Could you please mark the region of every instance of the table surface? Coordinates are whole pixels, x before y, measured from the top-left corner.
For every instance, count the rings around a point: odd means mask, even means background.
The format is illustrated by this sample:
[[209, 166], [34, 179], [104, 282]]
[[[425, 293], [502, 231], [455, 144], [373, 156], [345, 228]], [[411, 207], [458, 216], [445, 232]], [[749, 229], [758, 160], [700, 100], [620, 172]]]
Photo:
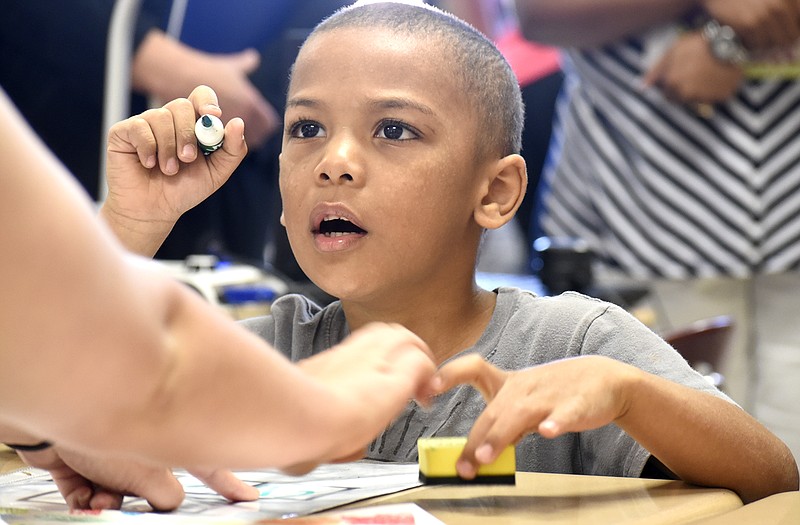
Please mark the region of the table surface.
[[351, 505], [356, 507], [370, 505], [409, 502], [415, 503], [448, 525], [462, 525], [483, 524], [502, 525], [547, 523], [552, 524], [662, 524], [687, 523], [733, 511], [741, 507], [742, 503], [738, 496], [730, 490], [698, 487], [676, 481], [517, 472], [516, 485], [457, 485], [425, 486]]
[[795, 525], [800, 524], [800, 491], [795, 491], [773, 495], [749, 504], [732, 511], [710, 518], [697, 521], [694, 525], [760, 525], [764, 524], [779, 525]]
[[[354, 504], [348, 507], [361, 507], [380, 504], [411, 502], [415, 503], [448, 525], [465, 525], [482, 524], [503, 525], [544, 523], [553, 524], [645, 524], [650, 525], [684, 523], [711, 525], [734, 523], [800, 523], [800, 492], [779, 494], [743, 507], [737, 495], [730, 490], [698, 487], [677, 481], [517, 472], [515, 485], [454, 485], [424, 486]], [[13, 452], [0, 445], [0, 474], [24, 466]]]
[[24, 463], [19, 458], [15, 452], [0, 443], [0, 474], [1, 474], [15, 470], [24, 466]]

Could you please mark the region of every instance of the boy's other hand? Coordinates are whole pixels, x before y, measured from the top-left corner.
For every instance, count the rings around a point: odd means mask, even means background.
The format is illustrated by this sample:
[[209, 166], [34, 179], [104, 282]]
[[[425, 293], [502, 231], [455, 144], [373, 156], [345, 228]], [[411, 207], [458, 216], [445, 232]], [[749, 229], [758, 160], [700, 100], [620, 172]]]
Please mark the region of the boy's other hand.
[[153, 255], [180, 216], [201, 202], [225, 183], [248, 152], [244, 137], [244, 122], [238, 118], [232, 119], [226, 124], [223, 147], [205, 157], [198, 149], [194, 129], [197, 118], [202, 114], [222, 115], [215, 92], [207, 86], [199, 86], [193, 90], [188, 98], [173, 100], [161, 108], [153, 109], [115, 124], [109, 132], [107, 154], [108, 196], [101, 212], [106, 221], [129, 249], [143, 255]]
[[601, 427], [624, 415], [627, 409], [627, 387], [639, 372], [633, 367], [605, 357], [589, 356], [561, 360], [530, 368], [512, 372], [505, 372], [495, 367], [475, 353], [454, 360], [444, 365], [439, 371], [440, 393], [460, 383], [471, 384], [481, 392], [487, 401], [487, 407], [478, 418], [470, 432], [466, 446], [456, 466], [460, 476], [467, 479], [474, 478], [479, 465], [493, 462], [506, 446], [516, 443], [528, 433], [537, 432], [546, 438], [553, 438], [568, 432], [577, 432]]

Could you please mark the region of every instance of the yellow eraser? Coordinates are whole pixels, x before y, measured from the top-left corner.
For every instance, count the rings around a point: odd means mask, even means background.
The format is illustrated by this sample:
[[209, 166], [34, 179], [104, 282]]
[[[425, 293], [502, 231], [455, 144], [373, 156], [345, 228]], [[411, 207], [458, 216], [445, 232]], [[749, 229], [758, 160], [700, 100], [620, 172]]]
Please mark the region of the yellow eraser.
[[466, 480], [458, 476], [456, 469], [456, 463], [467, 442], [467, 437], [433, 437], [418, 439], [419, 471], [420, 482], [431, 484], [458, 483], [491, 483], [514, 484], [516, 467], [515, 450], [513, 445], [507, 446], [493, 463], [479, 466], [476, 476], [473, 480]]

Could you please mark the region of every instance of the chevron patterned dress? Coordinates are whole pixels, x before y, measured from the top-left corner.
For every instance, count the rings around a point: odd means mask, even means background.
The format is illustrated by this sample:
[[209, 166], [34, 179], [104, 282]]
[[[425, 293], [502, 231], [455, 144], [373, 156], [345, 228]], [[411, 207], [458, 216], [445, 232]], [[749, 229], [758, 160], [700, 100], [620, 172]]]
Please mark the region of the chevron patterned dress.
[[756, 274], [798, 270], [800, 261], [800, 80], [745, 80], [735, 98], [717, 106], [712, 117], [703, 119], [692, 110], [664, 99], [658, 90], [642, 87], [642, 76], [648, 68], [648, 44], [645, 37], [590, 51], [570, 51], [564, 67], [567, 76], [565, 96], [561, 99], [550, 163], [542, 192], [542, 227], [546, 234], [580, 237], [589, 242], [603, 265], [632, 277], [679, 279], [719, 276], [746, 277]]

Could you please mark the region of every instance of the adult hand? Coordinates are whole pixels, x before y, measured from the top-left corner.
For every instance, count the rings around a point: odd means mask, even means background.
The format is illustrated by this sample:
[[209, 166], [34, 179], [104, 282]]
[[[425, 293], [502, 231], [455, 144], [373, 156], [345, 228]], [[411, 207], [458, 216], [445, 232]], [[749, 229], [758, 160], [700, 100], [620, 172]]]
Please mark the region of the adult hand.
[[20, 452], [20, 456], [29, 465], [49, 471], [70, 509], [119, 509], [125, 494], [135, 494], [146, 499], [155, 510], [171, 510], [179, 506], [184, 496], [183, 488], [168, 468], [160, 467], [128, 460], [111, 460], [107, 457], [92, 457], [53, 446], [45, 450], [34, 452]]
[[721, 23], [732, 27], [740, 37], [747, 48], [753, 51], [768, 51], [780, 48], [786, 48], [794, 46], [800, 38], [800, 3], [796, 0], [703, 0], [702, 5], [707, 12]]
[[718, 60], [711, 54], [707, 43], [698, 31], [682, 34], [644, 77], [644, 85], [658, 87], [667, 98], [677, 103], [689, 105], [698, 104], [715, 104], [729, 99], [735, 94], [744, 77], [741, 67], [724, 63]]
[[457, 463], [457, 470], [460, 476], [467, 479], [473, 479], [479, 465], [490, 463], [510, 444], [514, 444], [527, 434], [534, 432], [551, 439], [567, 432], [577, 432], [601, 427], [624, 415], [627, 409], [626, 384], [639, 371], [628, 365], [601, 356], [588, 356], [561, 360], [518, 371], [506, 372], [495, 367], [475, 353], [449, 361], [439, 371], [442, 392], [460, 383], [471, 384], [480, 391], [487, 401], [487, 407], [478, 418], [470, 432], [466, 446]]
[[[176, 509], [184, 499], [184, 490], [169, 468], [133, 460], [103, 456], [93, 456], [56, 446], [38, 452], [20, 452], [20, 456], [29, 465], [49, 471], [70, 509], [120, 509], [124, 495], [133, 495], [144, 498], [155, 510], [164, 511]], [[247, 485], [227, 470], [197, 470], [192, 473], [212, 489], [232, 501], [247, 501], [257, 499], [259, 495], [257, 488]]]
[[210, 54], [192, 48], [170, 37], [158, 30], [152, 30], [145, 38], [135, 55], [132, 68], [132, 83], [134, 88], [149, 95], [161, 103], [181, 97], [198, 85], [208, 85], [213, 87], [219, 98], [219, 105], [225, 108], [227, 115], [240, 117], [247, 123], [246, 138], [251, 147], [258, 148], [279, 129], [282, 120], [274, 108], [251, 82], [248, 75], [258, 68], [260, 61], [260, 54], [252, 49], [230, 54]]
[[103, 217], [131, 250], [142, 255], [153, 255], [180, 216], [206, 198], [224, 184], [247, 153], [247, 147], [243, 137], [244, 123], [240, 118], [231, 119], [226, 126], [223, 147], [207, 156], [199, 154], [194, 129], [196, 119], [202, 114], [222, 115], [215, 92], [207, 86], [199, 86], [193, 90], [188, 99], [176, 99], [157, 109], [152, 109], [114, 125], [109, 132], [107, 154], [108, 197], [101, 211]]
[[[331, 434], [342, 436], [326, 457], [320, 458], [321, 462], [353, 460], [361, 456], [367, 445], [383, 430], [411, 399], [415, 398], [422, 403], [427, 403], [434, 391], [432, 381], [436, 369], [431, 351], [421, 339], [400, 325], [370, 324], [356, 331], [337, 346], [298, 363], [303, 370], [327, 386], [331, 393], [330, 397], [344, 427], [351, 431]], [[293, 473], [308, 471], [313, 465], [309, 463], [289, 469]]]

